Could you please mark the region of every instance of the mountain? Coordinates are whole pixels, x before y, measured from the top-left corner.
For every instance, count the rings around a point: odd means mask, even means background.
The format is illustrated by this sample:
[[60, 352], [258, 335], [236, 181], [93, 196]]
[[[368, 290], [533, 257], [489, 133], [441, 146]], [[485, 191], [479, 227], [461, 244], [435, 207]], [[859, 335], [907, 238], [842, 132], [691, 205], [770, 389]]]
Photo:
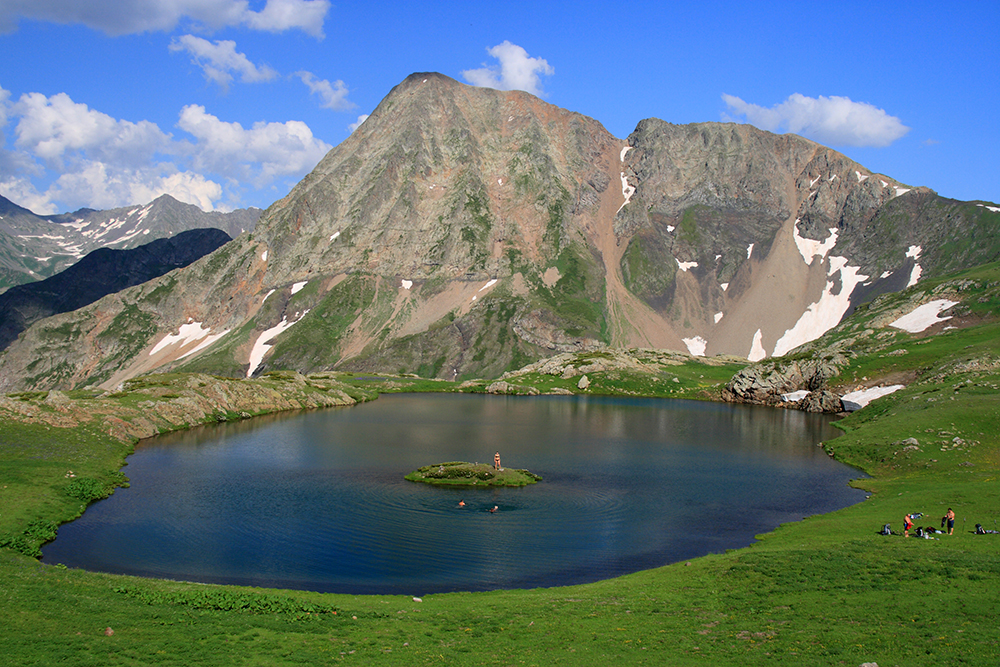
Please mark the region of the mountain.
[[212, 228], [186, 230], [169, 238], [158, 239], [129, 250], [101, 248], [88, 254], [77, 263], [55, 275], [40, 281], [15, 286], [0, 295], [0, 351], [17, 339], [18, 334], [34, 322], [54, 314], [72, 311], [94, 302], [102, 297], [160, 276], [173, 269], [185, 266], [217, 249], [231, 239], [227, 232]]
[[256, 208], [240, 209], [227, 213], [203, 211], [196, 206], [179, 202], [167, 194], [144, 206], [133, 206], [103, 211], [83, 209], [70, 213], [40, 216], [0, 196], [0, 291], [15, 285], [32, 282], [54, 275], [77, 262], [88, 253], [102, 247], [126, 249], [195, 228], [214, 228], [222, 230], [232, 237], [253, 229], [262, 211]]
[[100, 384], [109, 387], [144, 371], [178, 369], [236, 376], [282, 369], [385, 370], [448, 378], [492, 377], [559, 352], [616, 347], [648, 347], [756, 359], [784, 353], [831, 328], [861, 302], [926, 278], [1000, 257], [997, 206], [943, 199], [927, 188], [906, 186], [802, 137], [770, 134], [747, 125], [712, 123], [680, 125], [645, 119], [626, 140], [615, 138], [596, 120], [548, 104], [526, 93], [469, 87], [436, 73], [420, 73], [397, 85], [363, 124], [284, 197], [266, 210], [254, 230], [185, 268], [105, 298], [89, 306], [35, 323], [0, 359], [0, 390]]

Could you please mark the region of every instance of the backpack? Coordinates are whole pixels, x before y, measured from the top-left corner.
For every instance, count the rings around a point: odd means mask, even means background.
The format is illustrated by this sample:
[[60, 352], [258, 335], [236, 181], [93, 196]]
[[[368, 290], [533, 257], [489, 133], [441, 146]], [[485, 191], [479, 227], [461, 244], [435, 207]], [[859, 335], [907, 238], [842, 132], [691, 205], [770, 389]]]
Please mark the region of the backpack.
[[891, 528], [889, 523], [888, 523], [883, 526], [883, 527], [881, 531], [881, 535], [891, 535]]

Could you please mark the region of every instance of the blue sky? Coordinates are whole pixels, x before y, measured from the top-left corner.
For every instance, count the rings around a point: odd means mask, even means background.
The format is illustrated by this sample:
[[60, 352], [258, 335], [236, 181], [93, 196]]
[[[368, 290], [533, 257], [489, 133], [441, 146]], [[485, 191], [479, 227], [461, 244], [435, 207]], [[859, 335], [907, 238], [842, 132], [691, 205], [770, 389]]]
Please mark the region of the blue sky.
[[910, 185], [925, 185], [956, 199], [999, 201], [1000, 95], [1000, 3], [847, 2], [827, 3], [715, 3], [373, 2], [334, 2], [319, 0], [0, 0], [0, 194], [39, 213], [143, 204], [165, 192], [208, 210], [267, 205], [283, 196], [397, 84], [414, 71], [437, 71], [467, 83], [530, 90], [552, 104], [591, 116], [623, 140], [643, 118], [657, 117], [670, 122], [737, 121], [780, 132], [793, 131], [837, 149], [869, 168]]

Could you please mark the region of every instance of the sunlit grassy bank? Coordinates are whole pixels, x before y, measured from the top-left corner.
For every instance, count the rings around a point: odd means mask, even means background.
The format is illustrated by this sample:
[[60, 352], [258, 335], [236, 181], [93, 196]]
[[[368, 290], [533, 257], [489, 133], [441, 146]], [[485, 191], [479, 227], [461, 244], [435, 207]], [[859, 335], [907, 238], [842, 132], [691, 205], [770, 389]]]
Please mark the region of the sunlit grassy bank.
[[[828, 344], [854, 336], [855, 353], [832, 384], [903, 378], [908, 386], [840, 422], [844, 435], [825, 444], [827, 452], [872, 474], [859, 484], [873, 493], [867, 501], [840, 511], [781, 526], [750, 547], [591, 584], [564, 588], [432, 595], [423, 598], [337, 595], [190, 584], [82, 572], [43, 564], [27, 555], [57, 523], [76, 516], [87, 499], [109, 488], [131, 443], [113, 438], [96, 422], [63, 428], [36, 417], [28, 424], [15, 417], [8, 403], [0, 431], [0, 538], [10, 548], [0, 549], [0, 654], [8, 664], [252, 664], [470, 664], [842, 665], [997, 664], [1000, 660], [1000, 535], [973, 535], [976, 522], [992, 530], [1000, 518], [1000, 325], [999, 273], [994, 266], [952, 282], [926, 285], [969, 304], [956, 329], [918, 335], [878, 329], [876, 309], [860, 312], [854, 321], [875, 332], [866, 338], [849, 328], [830, 334]], [[589, 372], [590, 385], [582, 391], [577, 376], [564, 381], [568, 390], [595, 392], [619, 382], [629, 394], [644, 383], [671, 389], [690, 380], [693, 397], [713, 392], [708, 374], [693, 366], [678, 366], [677, 373], [634, 376], [616, 370]], [[919, 525], [937, 526], [948, 506], [957, 512], [956, 534], [931, 540], [877, 534], [886, 522], [899, 532], [904, 513], [923, 512]], [[40, 404], [57, 416], [62, 397], [31, 395], [12, 399], [13, 407]], [[356, 385], [396, 383], [394, 390], [417, 389], [405, 379], [337, 376]], [[334, 379], [298, 382], [302, 391], [329, 392]], [[541, 375], [519, 386], [557, 380]], [[177, 392], [161, 386], [164, 402]], [[80, 394], [67, 401], [97, 400]], [[136, 401], [127, 395], [102, 400]]]

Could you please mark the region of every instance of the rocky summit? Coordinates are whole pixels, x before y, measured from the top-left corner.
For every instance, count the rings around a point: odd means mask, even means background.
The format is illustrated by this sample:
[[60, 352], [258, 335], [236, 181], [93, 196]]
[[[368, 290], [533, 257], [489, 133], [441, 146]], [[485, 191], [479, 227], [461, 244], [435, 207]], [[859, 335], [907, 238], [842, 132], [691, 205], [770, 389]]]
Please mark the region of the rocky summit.
[[266, 210], [255, 229], [189, 266], [32, 325], [0, 358], [0, 390], [115, 386], [126, 378], [155, 370], [189, 370], [228, 376], [255, 376], [270, 370], [382, 370], [451, 379], [492, 377], [562, 352], [621, 346], [677, 350], [696, 355], [729, 354], [752, 360], [781, 355], [829, 330], [863, 301], [957, 269], [981, 264], [1000, 257], [1000, 210], [991, 203], [954, 201], [870, 171], [835, 151], [794, 135], [776, 135], [745, 125], [713, 123], [675, 125], [656, 119], [643, 120], [626, 140], [614, 137], [596, 120], [548, 104], [528, 93], [469, 87], [439, 74], [418, 73], [396, 86], [357, 131], [335, 148], [285, 197]]

